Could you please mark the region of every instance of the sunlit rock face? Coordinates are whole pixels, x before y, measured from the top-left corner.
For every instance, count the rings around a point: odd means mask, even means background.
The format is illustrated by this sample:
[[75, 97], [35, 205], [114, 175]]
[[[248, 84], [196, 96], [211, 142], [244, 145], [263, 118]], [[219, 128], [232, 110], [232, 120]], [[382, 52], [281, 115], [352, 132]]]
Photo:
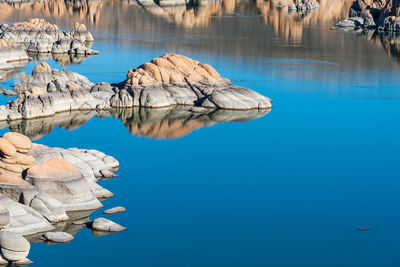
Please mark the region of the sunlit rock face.
[[89, 55], [98, 54], [98, 52], [90, 49], [84, 44], [94, 41], [93, 37], [84, 24], [76, 23], [70, 32], [65, 32], [60, 30], [57, 25], [47, 22], [43, 19], [36, 19], [29, 19], [28, 21], [15, 23], [11, 26], [3, 23], [0, 27], [0, 38], [8, 40], [25, 45], [28, 52], [43, 53], [48, 53], [61, 54], [63, 53]]
[[[41, 231], [45, 228], [50, 228], [48, 222], [56, 223], [70, 219], [66, 212], [88, 211], [100, 208], [102, 204], [97, 200], [113, 196], [111, 192], [97, 184], [99, 178], [109, 178], [114, 176], [114, 172], [118, 169], [118, 162], [113, 158], [95, 150], [50, 148], [46, 146], [32, 143], [29, 138], [19, 133], [9, 132], [0, 138], [0, 191], [2, 198], [0, 202], [9, 212], [4, 212], [4, 216], [11, 216], [10, 221], [5, 217], [2, 224], [4, 228], [24, 234], [30, 234]], [[24, 210], [24, 217], [14, 217], [13, 209]], [[27, 222], [26, 227], [22, 223], [26, 218], [36, 224], [32, 226]], [[0, 211], [0, 225], [2, 220]]]

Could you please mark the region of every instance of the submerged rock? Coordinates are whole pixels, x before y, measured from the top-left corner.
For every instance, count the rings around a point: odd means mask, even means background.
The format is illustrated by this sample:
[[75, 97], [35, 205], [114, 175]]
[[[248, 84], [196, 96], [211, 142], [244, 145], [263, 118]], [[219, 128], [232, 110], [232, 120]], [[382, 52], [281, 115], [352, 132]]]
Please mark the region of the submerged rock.
[[84, 44], [95, 41], [93, 37], [84, 24], [76, 23], [70, 32], [65, 32], [59, 29], [57, 25], [47, 22], [43, 19], [34, 18], [24, 22], [19, 22], [15, 23], [11, 26], [3, 23], [0, 27], [0, 38], [9, 40], [18, 43], [24, 44], [28, 52], [43, 53], [50, 53], [59, 54], [64, 53], [89, 55], [98, 54], [98, 52], [91, 49]]
[[108, 209], [104, 211], [103, 210], [103, 214], [110, 215], [108, 214], [113, 214], [125, 212], [126, 210], [126, 208], [124, 207], [119, 206], [117, 207], [113, 207], [115, 208]]
[[92, 222], [91, 227], [92, 229], [96, 231], [113, 232], [117, 232], [125, 230], [126, 228], [116, 223], [104, 218], [97, 218]]
[[64, 243], [72, 241], [74, 238], [71, 234], [64, 232], [48, 232], [43, 235], [46, 240], [53, 242], [60, 243]]
[[6, 260], [11, 261], [17, 261], [25, 259], [28, 256], [30, 248], [30, 244], [22, 235], [8, 231], [4, 230], [0, 231], [0, 250], [2, 255]]
[[24, 82], [14, 87], [19, 96], [5, 106], [0, 106], [0, 120], [9, 120], [28, 119], [47, 116], [53, 116], [59, 112], [75, 110], [105, 110], [115, 108], [146, 107], [157, 108], [181, 105], [186, 105], [206, 108], [239, 110], [270, 109], [272, 100], [252, 90], [234, 85], [227, 79], [221, 77], [216, 70], [207, 64], [196, 61], [184, 56], [173, 54], [166, 54], [161, 57], [144, 64], [135, 69], [128, 72], [126, 80], [118, 84], [113, 84], [102, 82], [95, 85], [82, 75], [66, 70], [61, 71], [54, 69], [52, 70], [48, 64], [42, 63], [36, 66], [30, 75], [25, 78]]

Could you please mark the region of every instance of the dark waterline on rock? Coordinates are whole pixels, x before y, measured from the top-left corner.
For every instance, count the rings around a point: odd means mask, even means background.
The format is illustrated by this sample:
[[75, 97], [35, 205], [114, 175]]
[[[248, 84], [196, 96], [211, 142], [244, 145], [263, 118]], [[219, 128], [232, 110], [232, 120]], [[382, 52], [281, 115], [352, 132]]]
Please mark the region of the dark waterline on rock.
[[[44, 15], [67, 30], [81, 16], [96, 40], [92, 47], [101, 54], [84, 59], [81, 64], [68, 64], [67, 69], [81, 73], [94, 82], [104, 81], [117, 82], [125, 79], [126, 71], [166, 52], [178, 52], [214, 66], [223, 76], [231, 79], [232, 83], [252, 89], [273, 99], [275, 106], [267, 116], [239, 123], [217, 123], [209, 125], [208, 117], [195, 121], [180, 115], [171, 119], [142, 120], [150, 117], [127, 111], [108, 115], [77, 113], [51, 121], [44, 119], [3, 127], [29, 134], [48, 146], [95, 148], [120, 160], [120, 178], [101, 182], [116, 195], [103, 202], [105, 208], [94, 212], [91, 217], [103, 217], [103, 210], [122, 205], [127, 208], [127, 212], [106, 217], [129, 228], [118, 234], [94, 237], [89, 229], [82, 228], [71, 243], [50, 246], [40, 243], [32, 245], [29, 257], [38, 266], [52, 266], [56, 261], [59, 266], [103, 266], [129, 264], [143, 266], [396, 266], [400, 262], [398, 242], [400, 238], [398, 208], [400, 183], [398, 177], [399, 125], [399, 64], [394, 47], [387, 50], [380, 38], [367, 38], [363, 35], [329, 30], [331, 26], [346, 10], [336, 12], [337, 16], [327, 17], [323, 6], [302, 21], [270, 7], [267, 1], [258, 4], [251, 2], [236, 3], [235, 12], [246, 16], [216, 15], [182, 24], [131, 5], [111, 1], [93, 5], [90, 12], [75, 11], [72, 15]], [[167, 135], [182, 126], [189, 126], [179, 138], [158, 138], [156, 125], [166, 125]], [[18, 10], [0, 18], [5, 21], [26, 21], [26, 13]], [[37, 62], [28, 62], [23, 72], [30, 73]], [[64, 68], [54, 60], [47, 59], [51, 67]], [[12, 86], [12, 82], [6, 80], [5, 85]], [[36, 14], [44, 14], [39, 7]], [[74, 234], [80, 226], [71, 230]], [[367, 227], [369, 231], [357, 230]], [[3, 103], [8, 100], [1, 96]]]

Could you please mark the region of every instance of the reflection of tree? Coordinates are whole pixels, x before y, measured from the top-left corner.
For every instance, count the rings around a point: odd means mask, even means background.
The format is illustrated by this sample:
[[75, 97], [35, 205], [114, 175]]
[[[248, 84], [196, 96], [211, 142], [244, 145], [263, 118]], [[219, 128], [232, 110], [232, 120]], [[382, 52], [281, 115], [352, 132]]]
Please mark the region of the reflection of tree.
[[263, 116], [269, 112], [269, 110], [253, 110], [245, 111], [215, 110], [211, 109], [201, 113], [191, 111], [191, 107], [167, 107], [169, 108], [155, 109], [138, 108], [103, 111], [98, 112], [92, 111], [79, 111], [59, 113], [54, 116], [27, 120], [15, 121], [6, 121], [0, 122], [0, 128], [7, 128], [14, 132], [20, 132], [35, 140], [53, 131], [54, 127], [59, 127], [71, 130], [78, 128], [86, 123], [95, 116], [103, 118], [112, 116], [120, 121], [127, 127], [131, 134], [138, 136], [143, 136], [155, 138], [175, 138], [184, 136], [197, 129], [212, 125], [219, 122], [245, 121], [255, 119]]

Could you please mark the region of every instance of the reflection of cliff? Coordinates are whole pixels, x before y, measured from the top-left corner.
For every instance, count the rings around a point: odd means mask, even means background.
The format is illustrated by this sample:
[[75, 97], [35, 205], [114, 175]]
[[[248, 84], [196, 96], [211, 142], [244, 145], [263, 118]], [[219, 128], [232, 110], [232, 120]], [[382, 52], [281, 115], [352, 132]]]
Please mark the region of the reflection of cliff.
[[76, 21], [85, 22], [88, 24], [97, 24], [100, 17], [100, 12], [104, 1], [82, 0], [47, 0], [39, 2], [36, 1], [32, 2], [10, 3], [0, 3], [0, 20], [5, 21], [9, 20], [14, 21], [25, 21], [33, 17], [56, 18], [56, 21], [66, 25], [73, 25]]
[[[148, 7], [126, 1], [106, 0], [104, 2], [88, 1], [47, 0], [40, 2], [10, 5], [6, 3], [0, 4], [0, 20], [23, 21], [33, 17], [43, 17], [68, 29], [77, 21], [86, 23], [96, 36], [108, 40], [112, 43], [122, 43], [126, 46], [165, 51], [178, 51], [183, 54], [195, 52], [218, 56], [228, 56], [239, 63], [247, 59], [257, 59], [282, 57], [286, 58], [315, 59], [337, 63], [343, 68], [356, 69], [361, 68], [373, 69], [398, 67], [397, 62], [382, 60], [383, 52], [377, 50], [375, 45], [366, 44], [354, 36], [333, 32], [329, 30], [335, 21], [347, 16], [352, 0], [319, 0], [320, 8], [305, 17], [289, 13], [287, 8], [278, 8], [279, 1], [293, 1], [289, 0], [224, 0], [217, 2], [209, 1], [208, 5], [156, 8], [162, 15], [158, 15]], [[284, 69], [290, 75], [306, 75], [311, 79], [337, 79], [331, 75], [321, 76], [319, 74], [311, 77], [315, 72], [300, 72], [296, 70]], [[288, 47], [287, 42], [301, 43], [301, 45]]]
[[149, 109], [141, 108], [114, 110], [97, 112], [93, 111], [82, 111], [59, 113], [51, 117], [9, 122], [6, 121], [0, 122], [0, 128], [7, 128], [14, 132], [19, 132], [24, 134], [35, 140], [53, 131], [54, 127], [59, 127], [71, 130], [78, 128], [86, 123], [95, 116], [102, 118], [112, 116], [116, 119], [118, 119], [127, 127], [131, 134], [138, 136], [142, 136], [156, 138], [175, 138], [184, 136], [195, 130], [221, 122], [245, 121], [255, 119], [265, 115], [271, 110], [250, 110], [246, 111], [216, 110], [211, 109], [206, 112], [199, 113], [190, 111], [190, 107], [171, 107], [159, 109]]

